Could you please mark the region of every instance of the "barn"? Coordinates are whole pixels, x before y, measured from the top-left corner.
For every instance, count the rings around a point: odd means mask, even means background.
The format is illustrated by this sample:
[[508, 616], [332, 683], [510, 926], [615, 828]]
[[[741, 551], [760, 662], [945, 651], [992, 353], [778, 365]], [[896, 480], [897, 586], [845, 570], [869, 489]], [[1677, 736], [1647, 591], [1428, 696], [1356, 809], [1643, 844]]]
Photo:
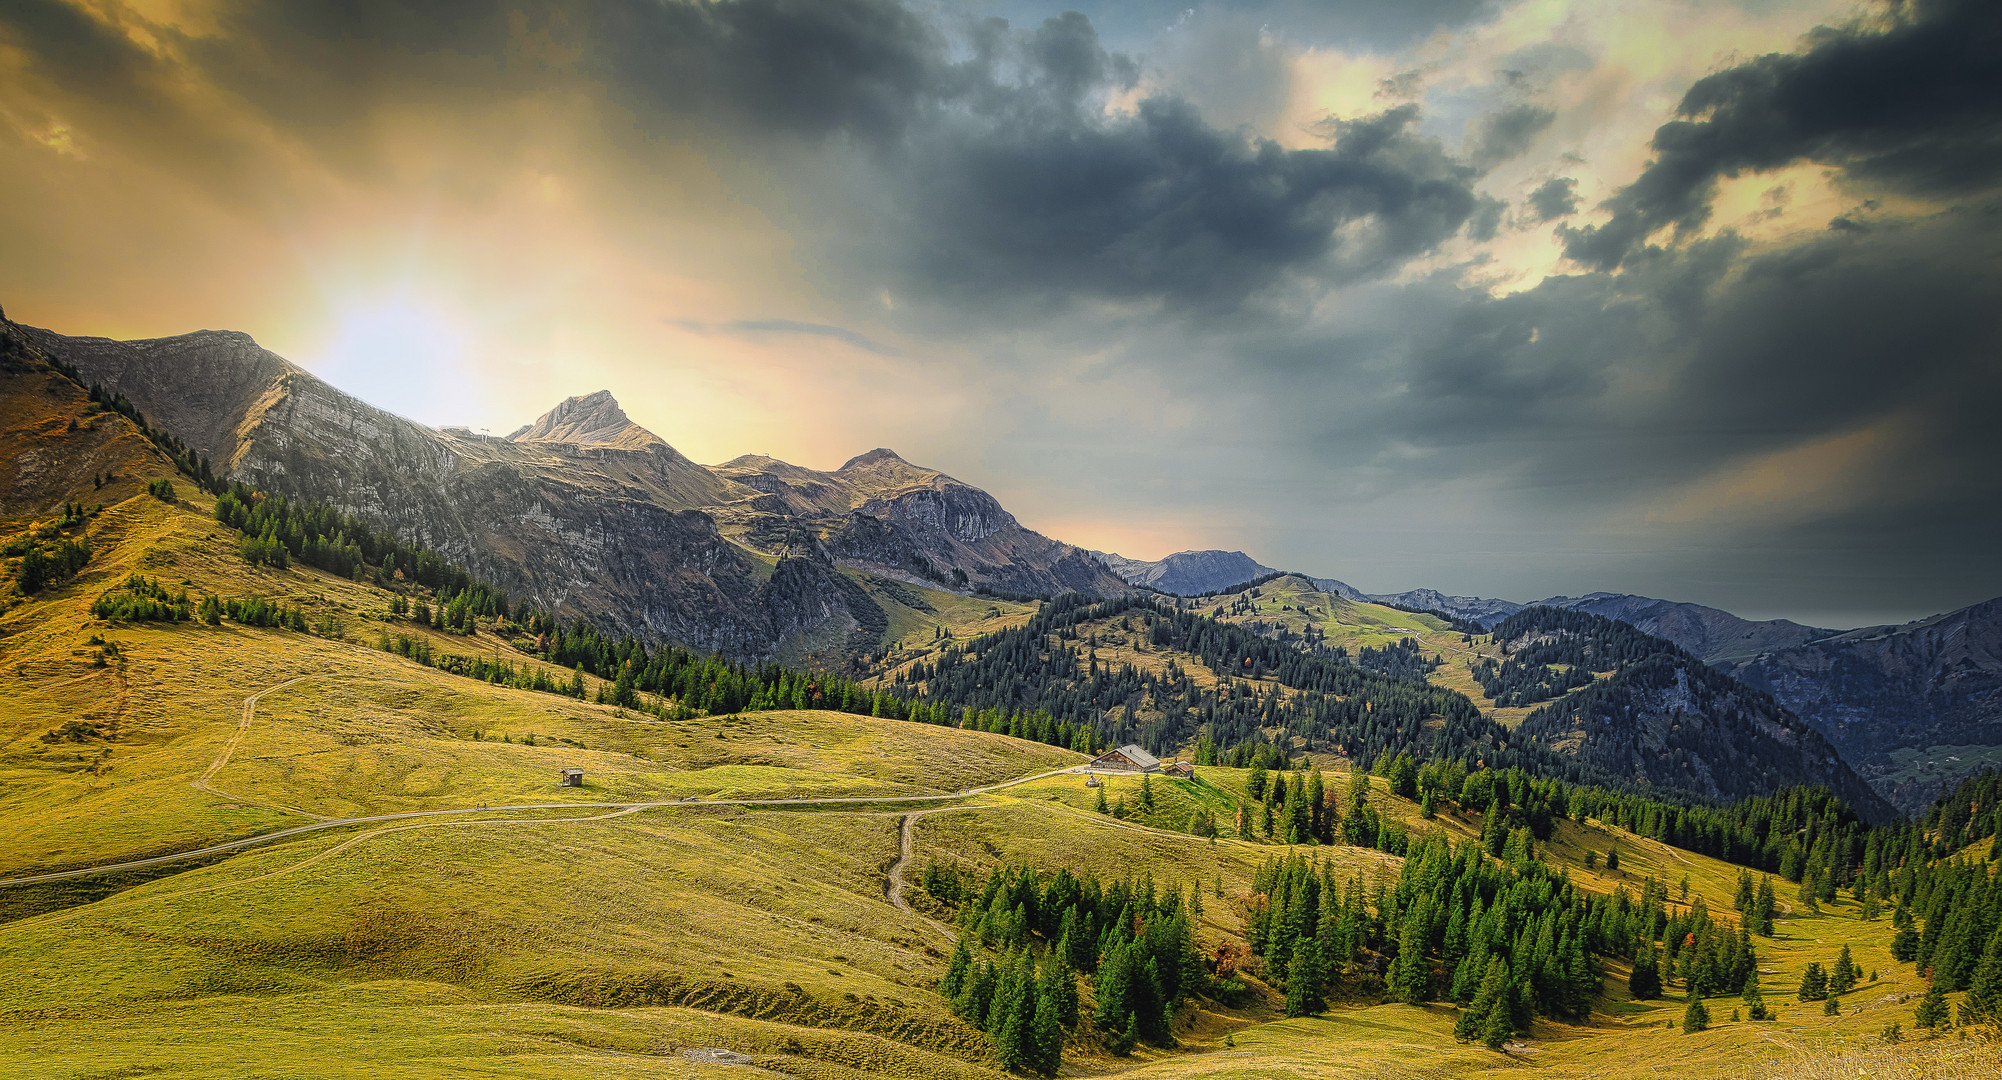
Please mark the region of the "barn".
[[1128, 744], [1100, 755], [1089, 763], [1090, 768], [1099, 770], [1144, 773], [1155, 773], [1161, 771], [1161, 761], [1136, 744]]

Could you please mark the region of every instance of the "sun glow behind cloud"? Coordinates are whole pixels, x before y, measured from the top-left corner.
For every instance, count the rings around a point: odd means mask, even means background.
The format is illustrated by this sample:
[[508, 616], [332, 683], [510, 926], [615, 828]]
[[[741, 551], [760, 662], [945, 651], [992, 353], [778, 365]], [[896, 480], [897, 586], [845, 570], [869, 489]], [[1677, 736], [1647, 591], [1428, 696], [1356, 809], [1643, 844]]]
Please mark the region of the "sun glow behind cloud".
[[[759, 451], [821, 468], [880, 444], [989, 488], [1031, 527], [1134, 556], [1219, 544], [1374, 587], [1430, 584], [1518, 596], [1591, 588], [1680, 589], [1627, 534], [1605, 542], [1607, 578], [1547, 557], [1629, 495], [1676, 511], [1634, 527], [1681, 532], [1693, 551], [1735, 529], [1869, 508], [1845, 499], [1761, 500], [1734, 469], [1863, 428], [1903, 404], [1817, 394], [1844, 416], [1801, 416], [1799, 387], [1852, 382], [1858, 349], [1813, 331], [1883, 295], [1882, 277], [1823, 307], [1756, 277], [1753, 259], [1814, 248], [1820, 260], [1786, 264], [1848, 289], [1849, 241], [1893, 245], [1903, 229], [1954, 208], [1867, 190], [1820, 163], [1724, 177], [1709, 201], [1714, 279], [1665, 225], [1655, 271], [1567, 263], [1557, 227], [1607, 223], [1601, 203], [1642, 175], [1653, 135], [1694, 81], [1847, 20], [1854, 0], [1528, 0], [1415, 14], [1384, 35], [1336, 24], [1383, 14], [1359, 5], [1198, 6], [1188, 18], [1135, 19], [1107, 6], [1083, 50], [1126, 55], [1080, 99], [1093, 117], [1074, 124], [1041, 76], [1010, 83], [1064, 5], [830, 5], [553, 2], [510, 18], [383, 3], [317, 19], [302, 5], [33, 0], [42, 22], [0, 21], [0, 232], [11, 244], [0, 282], [9, 315], [67, 332], [143, 337], [210, 327], [238, 329], [359, 396], [426, 422], [510, 431], [569, 395], [610, 388], [634, 418], [700, 461]], [[1329, 118], [1354, 121], [1409, 101], [1421, 110], [1375, 169], [1451, 189], [1441, 214], [1322, 213], [1323, 200], [1384, 198], [1389, 186], [1323, 184], [1259, 163], [1250, 137], [1293, 150], [1326, 147]], [[1009, 14], [1013, 68], [971, 96], [961, 68], [970, 12]], [[1882, 345], [1907, 370], [1982, 333], [1956, 307], [1905, 328], [1934, 346]], [[1502, 154], [1482, 142], [1492, 118], [1513, 107], [1550, 116]], [[1466, 534], [1512, 531], [1521, 545], [1477, 567]], [[759, 40], [759, 27], [808, 23], [838, 9], [856, 23]], [[1136, 122], [1150, 98], [1186, 103], [1172, 131]], [[1820, 474], [1791, 459], [1753, 471], [1767, 483]], [[1756, 310], [1724, 312], [1737, 288], [1765, 288]], [[1306, 185], [1284, 213], [1261, 185]], [[1707, 332], [1729, 361], [1706, 359], [1691, 339]], [[1689, 449], [1661, 465], [1647, 440]], [[1954, 401], [1905, 378], [1908, 396]], [[1569, 180], [1569, 200], [1530, 197]]]

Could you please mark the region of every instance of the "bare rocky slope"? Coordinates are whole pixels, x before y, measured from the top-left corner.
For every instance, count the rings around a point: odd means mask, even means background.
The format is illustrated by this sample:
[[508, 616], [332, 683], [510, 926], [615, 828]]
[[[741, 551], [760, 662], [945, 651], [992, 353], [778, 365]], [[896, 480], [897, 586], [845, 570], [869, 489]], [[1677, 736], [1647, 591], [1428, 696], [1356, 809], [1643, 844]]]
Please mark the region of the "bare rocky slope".
[[[1904, 625], [1863, 628], [1768, 652], [1724, 667], [1741, 681], [1765, 691], [1814, 724], [1861, 775], [1898, 807], [1912, 813], [1927, 806], [1945, 785], [1992, 762], [1956, 749], [2002, 747], [2002, 597]], [[1893, 777], [1900, 764], [1893, 755], [1902, 750], [1925, 752], [1939, 767], [1924, 779]]]
[[764, 458], [742, 458], [714, 468], [697, 464], [628, 419], [608, 392], [571, 399], [504, 439], [424, 426], [358, 401], [236, 332], [210, 331], [139, 341], [78, 338], [22, 327], [35, 342], [97, 383], [128, 398], [153, 422], [213, 461], [216, 473], [268, 491], [322, 500], [389, 526], [406, 539], [434, 548], [513, 594], [559, 611], [588, 616], [605, 628], [747, 658], [873, 649], [884, 614], [845, 571], [864, 571], [960, 592], [1046, 596], [1065, 589], [1105, 595], [1126, 585], [1088, 553], [1025, 529], [986, 492], [878, 449], [824, 474]]

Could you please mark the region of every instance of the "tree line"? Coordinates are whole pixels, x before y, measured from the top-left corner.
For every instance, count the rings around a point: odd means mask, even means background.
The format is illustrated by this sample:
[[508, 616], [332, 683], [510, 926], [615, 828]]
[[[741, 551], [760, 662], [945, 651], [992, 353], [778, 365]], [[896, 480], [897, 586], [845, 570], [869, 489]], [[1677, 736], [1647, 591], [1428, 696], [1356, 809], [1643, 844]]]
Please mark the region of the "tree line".
[[[987, 1033], [1003, 1066], [1055, 1076], [1065, 1036], [1096, 1037], [1120, 1055], [1140, 1044], [1173, 1047], [1172, 1019], [1183, 1002], [1211, 993], [1242, 994], [1242, 981], [1220, 986], [1196, 945], [1191, 924], [1202, 914], [1201, 889], [1158, 888], [1151, 875], [1108, 881], [1062, 869], [1050, 875], [1027, 866], [999, 867], [984, 876], [934, 859], [919, 880], [924, 891], [954, 914], [962, 932], [938, 989], [959, 1016]], [[1079, 1012], [1078, 977], [1090, 980], [1096, 1005], [1088, 1017]]]

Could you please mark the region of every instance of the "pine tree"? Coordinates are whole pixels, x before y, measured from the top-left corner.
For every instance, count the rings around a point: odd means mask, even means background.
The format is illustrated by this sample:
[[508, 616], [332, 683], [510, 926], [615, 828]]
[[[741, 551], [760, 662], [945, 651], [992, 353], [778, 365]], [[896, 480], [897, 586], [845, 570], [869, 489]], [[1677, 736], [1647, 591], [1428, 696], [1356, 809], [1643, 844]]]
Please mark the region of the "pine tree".
[[1032, 981], [1033, 962], [1026, 944], [1020, 955], [1002, 974], [990, 1009], [988, 1031], [997, 1059], [1005, 1070], [1027, 1065], [1032, 1049], [1029, 1033], [1034, 1019], [1035, 997]]
[[1797, 996], [1800, 1001], [1815, 1001], [1824, 1000], [1828, 995], [1829, 987], [1826, 973], [1818, 962], [1811, 962], [1804, 971]]
[[2002, 1023], [2002, 925], [1998, 927], [1989, 939], [1971, 978], [1968, 993], [1963, 1005], [1972, 1015], [1985, 1021]]
[[1770, 876], [1762, 876], [1750, 914], [1751, 929], [1760, 936], [1772, 937], [1774, 932], [1774, 914], [1776, 906], [1776, 898]]
[[1689, 994], [1681, 1028], [1685, 1034], [1703, 1031], [1709, 1026], [1710, 1014], [1700, 994], [1693, 990]]
[[1893, 912], [1892, 922], [1894, 929], [1890, 950], [1894, 959], [1907, 962], [1917, 959], [1921, 939], [1910, 913], [1901, 903]]
[[1753, 1022], [1769, 1019], [1771, 1015], [1765, 1006], [1759, 984], [1756, 969], [1747, 974], [1742, 993], [1748, 1016]]
[[1290, 1018], [1311, 1015], [1320, 1011], [1322, 1004], [1316, 983], [1310, 939], [1302, 937], [1295, 945], [1286, 980], [1286, 1015]]
[[1046, 962], [1047, 970], [1045, 974], [1046, 994], [1055, 1008], [1054, 1017], [1059, 1026], [1067, 1031], [1076, 1029], [1080, 1018], [1080, 1001], [1075, 968], [1071, 961], [1069, 950], [1060, 948], [1056, 955]]
[[1606, 859], [1606, 868], [1608, 873], [1615, 873], [1619, 871], [1620, 867], [1620, 861], [1618, 852], [1616, 847], [1609, 849]]
[[1390, 989], [1395, 1000], [1411, 1004], [1423, 1004], [1430, 999], [1430, 975], [1429, 966], [1423, 954], [1425, 939], [1418, 911], [1414, 910], [1406, 920], [1399, 939], [1399, 953], [1393, 962], [1390, 974]]
[[1068, 963], [1059, 955], [1052, 955], [1047, 961], [1035, 995], [1034, 1014], [1027, 1036], [1028, 1049], [1026, 1064], [1035, 1071], [1045, 1076], [1055, 1076], [1060, 1068], [1065, 1026], [1062, 1022], [1063, 991], [1054, 969], [1062, 967], [1061, 981], [1070, 983], [1071, 1011], [1075, 1013], [1075, 986], [1068, 973]]
[[1853, 961], [1850, 948], [1844, 944], [1829, 974], [1827, 990], [1832, 995], [1840, 995], [1846, 993], [1855, 986], [1860, 974]]
[[1947, 1026], [1949, 1019], [1948, 1007], [1944, 997], [1944, 992], [1939, 983], [1934, 982], [1917, 1007], [1915, 1014], [1915, 1027], [1931, 1029]]
[[1151, 776], [1143, 773], [1140, 790], [1140, 804], [1142, 808], [1150, 813], [1155, 809], [1155, 798], [1151, 782]]
[[1097, 788], [1094, 809], [1097, 813], [1108, 814], [1110, 810], [1106, 796], [1106, 785], [1102, 782]]
[[1514, 1033], [1515, 1028], [1508, 1005], [1508, 994], [1496, 995], [1486, 1011], [1481, 1024], [1481, 1035], [1484, 1045], [1491, 1049], [1500, 1050]]
[[967, 933], [962, 932], [949, 962], [948, 967], [939, 987], [940, 995], [949, 1001], [956, 999], [964, 988], [968, 974], [973, 964]]
[[1635, 959], [1629, 981], [1630, 994], [1636, 1000], [1650, 1000], [1661, 996], [1662, 982], [1656, 952], [1652, 944], [1643, 944]]

